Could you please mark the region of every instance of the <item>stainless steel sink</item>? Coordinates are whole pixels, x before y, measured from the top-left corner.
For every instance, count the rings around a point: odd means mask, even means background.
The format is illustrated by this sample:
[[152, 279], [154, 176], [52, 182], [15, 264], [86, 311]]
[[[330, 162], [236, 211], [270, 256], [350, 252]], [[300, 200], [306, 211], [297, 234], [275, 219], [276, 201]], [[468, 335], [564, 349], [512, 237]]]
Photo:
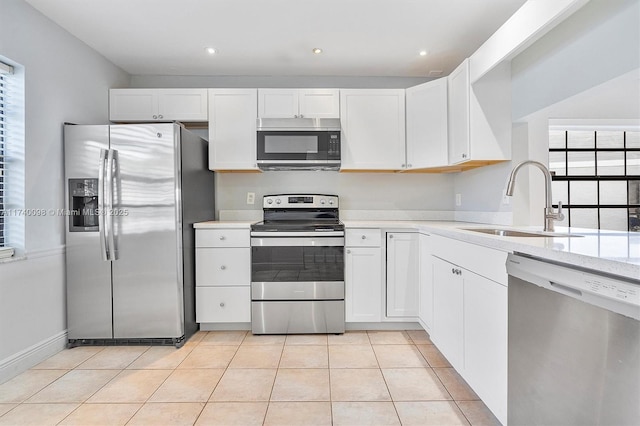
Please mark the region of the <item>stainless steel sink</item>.
[[459, 228], [463, 230], [483, 233], [492, 235], [510, 237], [581, 237], [581, 235], [569, 234], [564, 233], [546, 232], [530, 232], [524, 231], [503, 229], [497, 228]]

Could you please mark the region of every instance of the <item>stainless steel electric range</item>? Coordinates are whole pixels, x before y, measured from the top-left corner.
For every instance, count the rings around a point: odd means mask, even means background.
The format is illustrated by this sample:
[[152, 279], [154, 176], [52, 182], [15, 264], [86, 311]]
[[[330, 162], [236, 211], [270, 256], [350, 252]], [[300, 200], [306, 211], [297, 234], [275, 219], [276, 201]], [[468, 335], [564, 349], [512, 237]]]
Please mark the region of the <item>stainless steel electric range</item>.
[[263, 196], [264, 221], [251, 226], [251, 259], [252, 333], [259, 334], [343, 333], [345, 329], [344, 288], [344, 226], [339, 220], [339, 197], [334, 195], [306, 194], [281, 194]]

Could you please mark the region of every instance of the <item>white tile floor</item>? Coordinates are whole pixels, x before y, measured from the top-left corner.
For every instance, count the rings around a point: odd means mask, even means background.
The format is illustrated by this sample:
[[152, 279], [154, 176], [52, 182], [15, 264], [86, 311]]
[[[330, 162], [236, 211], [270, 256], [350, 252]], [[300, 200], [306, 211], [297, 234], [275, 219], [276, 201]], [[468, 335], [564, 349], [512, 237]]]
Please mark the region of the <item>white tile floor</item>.
[[114, 347], [82, 347], [63, 351], [0, 386], [0, 425], [288, 425], [499, 425], [498, 421], [434, 346], [424, 331], [386, 331], [350, 332], [340, 335], [254, 336], [244, 331], [198, 332], [182, 348], [134, 346]]

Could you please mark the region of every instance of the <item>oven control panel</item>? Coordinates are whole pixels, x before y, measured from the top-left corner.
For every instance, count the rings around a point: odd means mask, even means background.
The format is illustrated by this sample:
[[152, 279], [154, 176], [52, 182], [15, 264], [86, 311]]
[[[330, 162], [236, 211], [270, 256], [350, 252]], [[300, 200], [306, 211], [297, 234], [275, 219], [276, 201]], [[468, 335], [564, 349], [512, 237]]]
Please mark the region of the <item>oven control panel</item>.
[[334, 209], [339, 207], [339, 197], [335, 195], [311, 194], [277, 194], [275, 195], [265, 195], [263, 199], [263, 208], [267, 209], [272, 208], [285, 208], [289, 209], [296, 208], [329, 208]]

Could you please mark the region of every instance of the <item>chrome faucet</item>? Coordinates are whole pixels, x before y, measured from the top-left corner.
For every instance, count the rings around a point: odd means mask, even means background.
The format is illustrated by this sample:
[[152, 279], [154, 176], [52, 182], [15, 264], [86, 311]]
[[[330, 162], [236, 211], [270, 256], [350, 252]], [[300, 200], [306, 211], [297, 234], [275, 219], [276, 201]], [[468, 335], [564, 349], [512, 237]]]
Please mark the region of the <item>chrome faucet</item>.
[[512, 170], [507, 187], [506, 194], [508, 196], [512, 196], [514, 191], [516, 174], [525, 165], [530, 164], [537, 167], [543, 172], [545, 179], [545, 198], [546, 202], [544, 214], [545, 219], [544, 223], [544, 231], [553, 232], [554, 230], [554, 220], [562, 221], [564, 219], [564, 215], [562, 212], [562, 202], [558, 201], [558, 212], [555, 211], [552, 206], [552, 192], [551, 183], [552, 179], [549, 169], [543, 164], [536, 161], [529, 160], [520, 163]]

